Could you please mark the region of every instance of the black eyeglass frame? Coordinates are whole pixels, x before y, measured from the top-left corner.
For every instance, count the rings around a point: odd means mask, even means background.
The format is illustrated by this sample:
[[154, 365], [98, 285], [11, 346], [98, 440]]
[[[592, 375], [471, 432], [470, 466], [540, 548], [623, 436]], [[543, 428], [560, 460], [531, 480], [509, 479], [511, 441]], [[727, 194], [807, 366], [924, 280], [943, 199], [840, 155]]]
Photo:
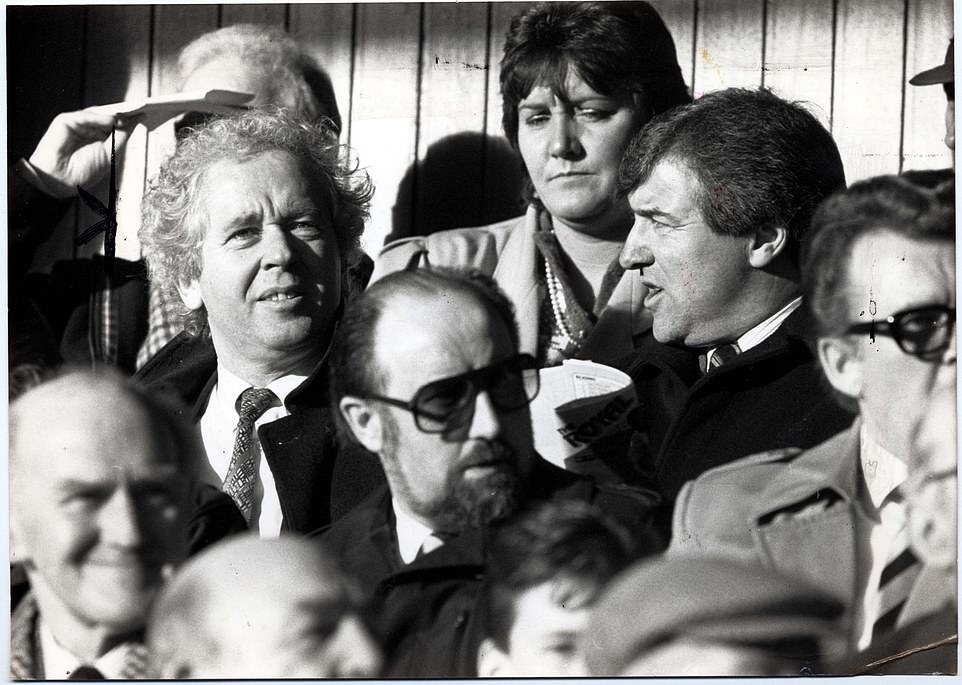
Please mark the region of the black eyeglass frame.
[[[942, 353], [950, 346], [952, 338], [952, 328], [956, 321], [956, 309], [947, 305], [927, 305], [898, 312], [884, 319], [850, 325], [846, 330], [846, 334], [860, 334], [869, 333], [872, 339], [877, 335], [884, 335], [892, 338], [904, 353], [923, 358]], [[945, 317], [944, 322], [936, 328], [932, 328], [933, 333], [937, 328], [946, 327], [946, 334], [944, 340], [939, 345], [928, 348], [920, 347], [913, 349], [910, 342], [906, 340], [905, 323], [909, 317], [916, 316], [926, 312], [933, 312]], [[931, 333], [927, 339], [932, 338]]]
[[[538, 362], [531, 354], [521, 353], [501, 361], [457, 375], [435, 380], [420, 387], [409, 402], [380, 395], [368, 395], [367, 399], [375, 400], [411, 412], [417, 427], [421, 432], [435, 434], [443, 433], [459, 427], [466, 418], [465, 408], [471, 404], [482, 390], [488, 391], [493, 405], [501, 411], [516, 411], [530, 404], [540, 392], [540, 380]], [[425, 397], [433, 387], [458, 380], [466, 381], [470, 386], [470, 391], [463, 394], [460, 402], [443, 416], [426, 411], [418, 407], [419, 398]], [[525, 402], [504, 404], [500, 395], [490, 392], [492, 385], [506, 369], [518, 371], [518, 380], [522, 385]], [[529, 393], [529, 385], [524, 376], [525, 371], [532, 371], [533, 391]], [[422, 417], [440, 424], [437, 426], [423, 425]], [[461, 421], [455, 421], [463, 414]]]

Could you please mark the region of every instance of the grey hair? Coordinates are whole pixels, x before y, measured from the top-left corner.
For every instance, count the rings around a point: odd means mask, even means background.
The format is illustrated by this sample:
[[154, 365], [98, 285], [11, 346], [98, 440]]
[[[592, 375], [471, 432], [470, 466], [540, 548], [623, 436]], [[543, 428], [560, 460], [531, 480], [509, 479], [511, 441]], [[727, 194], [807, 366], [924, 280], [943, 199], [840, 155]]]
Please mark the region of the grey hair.
[[279, 28], [252, 24], [237, 24], [203, 34], [182, 49], [178, 58], [178, 72], [181, 86], [200, 67], [218, 59], [226, 58], [262, 74], [268, 91], [255, 93], [254, 106], [273, 105], [292, 108], [303, 118], [314, 121], [327, 116], [340, 132], [341, 120], [330, 77], [300, 42]]
[[[166, 301], [180, 302], [178, 287], [199, 278], [202, 269], [201, 248], [206, 230], [198, 216], [206, 191], [203, 181], [209, 168], [220, 161], [244, 161], [266, 152], [279, 151], [286, 152], [307, 164], [315, 173], [328, 194], [342, 266], [342, 293], [350, 295], [348, 272], [362, 257], [359, 240], [368, 216], [373, 187], [368, 176], [351, 158], [349, 149], [339, 144], [336, 132], [326, 123], [313, 123], [297, 118], [286, 110], [264, 109], [250, 111], [236, 117], [217, 118], [193, 130], [178, 146], [174, 155], [166, 161], [145, 195], [142, 208], [143, 219], [139, 237], [152, 281], [157, 285]], [[205, 328], [206, 310], [191, 311], [184, 307], [182, 311], [187, 332], [196, 335]]]

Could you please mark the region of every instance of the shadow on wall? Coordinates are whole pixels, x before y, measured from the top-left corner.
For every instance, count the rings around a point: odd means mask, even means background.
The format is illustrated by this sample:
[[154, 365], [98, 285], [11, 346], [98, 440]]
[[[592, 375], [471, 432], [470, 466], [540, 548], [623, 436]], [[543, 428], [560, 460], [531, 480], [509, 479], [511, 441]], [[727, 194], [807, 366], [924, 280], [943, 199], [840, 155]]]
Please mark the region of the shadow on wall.
[[430, 146], [425, 157], [409, 168], [401, 181], [392, 214], [392, 230], [385, 240], [385, 244], [401, 238], [455, 228], [485, 225], [521, 215], [524, 210], [522, 198], [525, 176], [520, 159], [505, 139], [476, 132], [463, 132], [443, 138]]

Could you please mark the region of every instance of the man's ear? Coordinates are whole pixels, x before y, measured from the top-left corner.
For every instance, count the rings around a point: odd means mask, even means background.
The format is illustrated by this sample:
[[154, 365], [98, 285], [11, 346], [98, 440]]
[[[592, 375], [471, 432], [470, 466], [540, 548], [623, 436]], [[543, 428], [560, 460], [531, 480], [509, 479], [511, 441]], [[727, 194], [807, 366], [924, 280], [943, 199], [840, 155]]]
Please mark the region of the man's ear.
[[367, 401], [351, 396], [344, 396], [339, 403], [339, 409], [343, 418], [358, 441], [369, 451], [379, 455], [383, 446], [383, 434], [381, 418], [378, 413], [373, 410]]
[[849, 339], [834, 337], [818, 338], [817, 345], [818, 357], [824, 372], [832, 386], [841, 393], [854, 399], [860, 398], [862, 387], [862, 361], [854, 342]]
[[768, 267], [777, 256], [786, 250], [790, 236], [787, 228], [783, 226], [774, 226], [757, 229], [753, 239], [749, 246], [749, 262], [752, 267], [758, 269]]
[[496, 644], [491, 638], [485, 638], [479, 647], [477, 661], [477, 669], [479, 677], [506, 677], [512, 675], [507, 672], [508, 661], [508, 657]]
[[200, 309], [204, 306], [198, 277], [188, 281], [179, 281], [177, 285], [178, 292], [185, 306], [192, 311], [196, 311]]

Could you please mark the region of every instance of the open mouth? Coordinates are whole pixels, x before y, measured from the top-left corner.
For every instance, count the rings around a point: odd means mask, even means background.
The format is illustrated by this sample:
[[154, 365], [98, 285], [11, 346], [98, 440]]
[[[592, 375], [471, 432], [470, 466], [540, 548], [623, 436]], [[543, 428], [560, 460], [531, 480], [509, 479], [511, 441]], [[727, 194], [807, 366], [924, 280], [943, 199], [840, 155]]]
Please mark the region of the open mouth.
[[648, 289], [648, 293], [645, 297], [644, 304], [647, 306], [653, 300], [662, 293], [663, 289], [650, 285], [645, 284]]
[[259, 299], [265, 302], [285, 302], [298, 299], [303, 295], [299, 290], [293, 289], [286, 289], [284, 290], [271, 290], [262, 295]]
[[300, 296], [300, 293], [290, 292], [285, 293], [275, 293], [262, 299], [266, 301], [282, 301], [294, 299]]

